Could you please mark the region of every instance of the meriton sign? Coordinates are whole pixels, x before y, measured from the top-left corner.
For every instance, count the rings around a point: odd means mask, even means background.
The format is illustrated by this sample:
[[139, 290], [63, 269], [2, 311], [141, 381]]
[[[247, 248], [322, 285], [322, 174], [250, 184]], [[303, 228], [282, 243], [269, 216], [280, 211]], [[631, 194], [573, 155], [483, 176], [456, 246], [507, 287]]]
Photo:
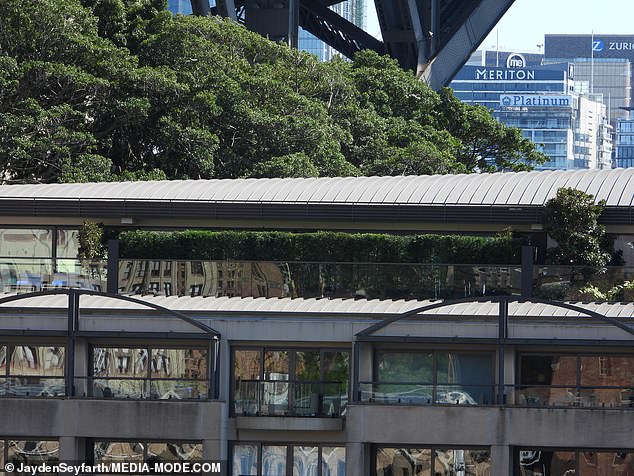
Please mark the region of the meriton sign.
[[565, 95], [500, 95], [500, 105], [504, 107], [568, 107], [572, 106], [572, 97]]
[[475, 74], [475, 79], [478, 80], [531, 80], [535, 79], [535, 70], [513, 69], [496, 69], [482, 68], [484, 69], [477, 68]]

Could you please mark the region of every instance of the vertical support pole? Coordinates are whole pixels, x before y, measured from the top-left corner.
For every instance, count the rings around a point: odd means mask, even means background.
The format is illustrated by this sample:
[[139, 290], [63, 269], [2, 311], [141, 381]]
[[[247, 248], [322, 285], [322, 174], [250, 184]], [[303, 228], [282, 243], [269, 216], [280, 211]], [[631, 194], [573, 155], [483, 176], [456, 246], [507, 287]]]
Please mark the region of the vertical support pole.
[[216, 3], [218, 15], [222, 17], [228, 18], [233, 21], [237, 21], [237, 17], [236, 13], [235, 2], [234, 0], [217, 0]]
[[291, 48], [298, 49], [299, 18], [299, 0], [289, 0], [289, 34], [288, 41]]
[[75, 395], [75, 388], [74, 384], [75, 372], [75, 333], [78, 328], [79, 320], [79, 294], [71, 288], [68, 293], [68, 312], [67, 333], [66, 366], [66, 374], [65, 378], [66, 390], [66, 395], [71, 397]]
[[214, 337], [210, 342], [210, 347], [209, 352], [212, 357], [213, 361], [211, 363], [209, 370], [209, 376], [208, 376], [210, 384], [210, 399], [219, 399], [220, 378], [219, 369], [220, 347], [220, 342], [218, 338]]
[[108, 250], [107, 273], [107, 293], [112, 294], [118, 294], [118, 280], [120, 244], [118, 239], [113, 239], [108, 241]]
[[356, 339], [353, 342], [353, 363], [351, 371], [352, 375], [352, 393], [351, 398], [352, 402], [356, 402], [360, 401], [359, 386], [359, 368], [360, 364], [359, 349], [359, 344]]
[[533, 297], [533, 273], [534, 267], [535, 247], [524, 245], [521, 251], [521, 296], [527, 298]]
[[191, 0], [192, 12], [194, 15], [201, 16], [207, 16], [211, 14], [211, 9], [209, 4], [209, 0]]
[[440, 13], [439, 4], [438, 6], [439, 0], [431, 0], [430, 13], [429, 47], [428, 58], [436, 54], [437, 49], [438, 35], [440, 28], [440, 19], [439, 17]]
[[506, 340], [508, 336], [508, 300], [506, 297], [502, 297], [499, 302], [498, 343], [498, 388], [497, 403], [501, 405], [505, 403], [505, 394], [504, 390], [505, 380], [505, 350]]

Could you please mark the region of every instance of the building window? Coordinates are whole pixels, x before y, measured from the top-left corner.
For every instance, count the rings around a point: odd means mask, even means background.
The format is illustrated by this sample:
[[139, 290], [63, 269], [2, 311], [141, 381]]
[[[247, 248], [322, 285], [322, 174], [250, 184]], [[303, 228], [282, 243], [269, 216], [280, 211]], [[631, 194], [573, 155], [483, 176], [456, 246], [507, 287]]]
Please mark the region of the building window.
[[408, 475], [419, 475], [452, 476], [456, 475], [473, 476], [484, 474], [490, 474], [491, 468], [490, 452], [488, 448], [450, 448], [428, 447], [378, 447], [373, 448], [373, 475], [377, 476]]
[[349, 363], [349, 352], [335, 349], [291, 349], [251, 348], [249, 349], [235, 349], [233, 353], [233, 412], [238, 415], [297, 416], [339, 416], [344, 413], [348, 397]]
[[5, 462], [14, 464], [17, 469], [22, 465], [37, 466], [43, 463], [57, 463], [59, 460], [59, 442], [55, 440], [34, 440], [36, 439], [22, 440], [0, 439], [0, 467], [4, 468]]
[[131, 348], [94, 347], [92, 355], [92, 374], [88, 379], [88, 384], [84, 391], [90, 396], [101, 398], [206, 399], [208, 394], [208, 358], [206, 349], [194, 347], [174, 348], [142, 347]]
[[202, 442], [165, 441], [161, 442], [137, 441], [98, 441], [93, 442], [93, 455], [95, 464], [104, 464], [126, 462], [167, 462], [190, 461], [202, 461]]
[[547, 406], [565, 406], [574, 405], [578, 406], [607, 407], [631, 406], [634, 398], [634, 356], [620, 355], [543, 355], [526, 354], [520, 355], [518, 384], [516, 388], [516, 403]]
[[609, 451], [594, 449], [584, 449], [580, 450], [562, 449], [516, 448], [514, 452], [515, 468], [514, 475], [523, 476], [562, 475], [566, 474], [597, 475], [622, 475], [634, 473], [634, 449]]
[[50, 346], [12, 345], [0, 345], [0, 396], [41, 397], [56, 397], [65, 395], [64, 367], [65, 363], [65, 348], [61, 346]]
[[464, 404], [475, 404], [492, 403], [494, 394], [493, 353], [458, 353], [442, 351], [413, 351], [379, 350], [375, 352], [374, 382], [360, 382], [361, 397], [363, 401], [392, 404], [396, 403], [415, 404], [447, 403]]
[[345, 447], [326, 444], [310, 444], [304, 443], [295, 445], [283, 443], [236, 443], [231, 444], [231, 455], [230, 459], [232, 476], [266, 476], [270, 475], [281, 476], [345, 476]]

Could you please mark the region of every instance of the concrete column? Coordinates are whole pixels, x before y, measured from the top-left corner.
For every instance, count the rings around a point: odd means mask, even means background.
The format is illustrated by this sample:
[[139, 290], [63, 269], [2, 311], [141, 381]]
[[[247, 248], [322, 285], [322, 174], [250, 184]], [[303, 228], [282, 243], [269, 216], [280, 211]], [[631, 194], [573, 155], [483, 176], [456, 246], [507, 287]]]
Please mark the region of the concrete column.
[[491, 476], [508, 476], [509, 474], [513, 474], [511, 451], [511, 447], [504, 445], [491, 445]]
[[370, 446], [362, 443], [346, 443], [346, 474], [355, 475], [370, 474]]
[[59, 437], [59, 457], [60, 461], [83, 461], [85, 454], [81, 451], [83, 448], [83, 443], [80, 438], [70, 436], [68, 437]]
[[226, 476], [228, 475], [228, 457], [226, 441], [224, 441], [220, 439], [207, 439], [203, 440], [203, 461], [213, 461], [211, 462], [223, 461], [227, 464], [223, 464], [221, 475]]

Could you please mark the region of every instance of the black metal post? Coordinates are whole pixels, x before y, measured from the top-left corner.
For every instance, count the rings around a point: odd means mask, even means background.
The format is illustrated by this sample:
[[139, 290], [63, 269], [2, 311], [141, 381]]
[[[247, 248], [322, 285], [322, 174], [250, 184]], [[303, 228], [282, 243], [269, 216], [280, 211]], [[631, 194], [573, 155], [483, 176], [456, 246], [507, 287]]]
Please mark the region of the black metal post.
[[521, 252], [521, 296], [527, 298], [533, 297], [533, 275], [535, 251], [537, 249], [533, 246], [523, 245]]
[[74, 383], [75, 373], [75, 334], [78, 329], [79, 323], [79, 294], [70, 288], [68, 295], [68, 320], [67, 324], [68, 330], [66, 356], [66, 375], [65, 379], [66, 389], [66, 395], [71, 397], [75, 395], [75, 387]]
[[359, 368], [360, 364], [359, 351], [359, 345], [358, 341], [354, 340], [353, 343], [353, 359], [352, 374], [353, 380], [351, 400], [354, 402], [360, 401], [359, 386]]
[[120, 251], [120, 244], [118, 239], [108, 240], [108, 250], [107, 273], [107, 293], [112, 294], [118, 294], [118, 266]]
[[505, 350], [506, 340], [508, 337], [508, 307], [509, 303], [507, 298], [501, 298], [499, 304], [498, 342], [498, 388], [497, 403], [501, 405], [505, 403], [505, 394], [504, 390], [505, 378], [505, 373], [504, 369], [505, 365]]

